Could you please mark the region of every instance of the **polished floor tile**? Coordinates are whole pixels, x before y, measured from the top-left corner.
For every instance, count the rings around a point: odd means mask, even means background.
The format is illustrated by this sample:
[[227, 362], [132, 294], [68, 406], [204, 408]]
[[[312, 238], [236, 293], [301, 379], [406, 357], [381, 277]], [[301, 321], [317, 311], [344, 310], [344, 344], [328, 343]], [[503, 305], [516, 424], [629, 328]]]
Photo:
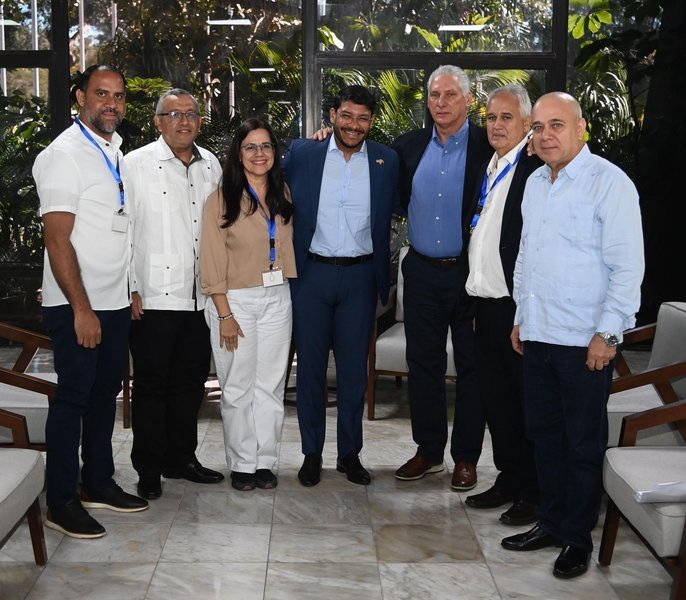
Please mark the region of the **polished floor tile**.
[[[296, 480], [303, 458], [295, 408], [287, 405], [276, 470], [279, 480], [277, 489], [242, 492], [230, 488], [218, 399], [215, 393], [200, 407], [198, 458], [204, 465], [222, 472], [228, 479], [220, 484], [204, 485], [181, 480], [162, 479], [163, 495], [146, 511], [129, 515], [100, 509], [90, 512], [107, 528], [108, 535], [98, 540], [74, 540], [46, 528], [45, 533], [50, 562], [44, 567], [35, 566], [27, 526], [23, 523], [0, 550], [0, 600], [49, 600], [53, 599], [136, 600], [438, 600], [525, 599], [558, 600], [661, 600], [669, 598], [670, 577], [628, 528], [621, 525], [612, 564], [604, 569], [597, 565], [597, 551], [604, 514], [593, 534], [596, 547], [588, 573], [575, 581], [562, 581], [552, 577], [552, 565], [560, 550], [553, 548], [524, 553], [506, 551], [501, 545], [501, 538], [526, 530], [531, 526], [507, 527], [497, 519], [508, 506], [480, 511], [464, 505], [465, 497], [488, 489], [497, 475], [487, 432], [479, 467], [477, 488], [461, 494], [450, 490], [453, 459], [446, 453], [444, 471], [415, 481], [399, 481], [393, 476], [396, 469], [415, 454], [410, 425], [406, 381], [399, 389], [391, 377], [378, 380], [377, 421], [364, 421], [365, 445], [359, 457], [374, 477], [370, 486], [354, 485], [336, 470], [336, 407], [327, 408], [327, 424], [321, 484], [307, 489]], [[135, 492], [138, 477], [130, 462], [132, 433], [122, 427], [120, 405], [113, 440], [117, 481], [129, 492]]]

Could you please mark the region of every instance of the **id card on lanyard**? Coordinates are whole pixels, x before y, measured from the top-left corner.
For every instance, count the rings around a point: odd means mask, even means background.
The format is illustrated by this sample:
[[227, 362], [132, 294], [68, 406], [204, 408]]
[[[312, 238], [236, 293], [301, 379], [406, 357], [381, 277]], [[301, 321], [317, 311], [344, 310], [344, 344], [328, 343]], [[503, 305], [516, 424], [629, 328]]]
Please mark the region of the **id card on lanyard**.
[[276, 234], [276, 218], [271, 209], [269, 216], [259, 201], [259, 197], [250, 185], [249, 189], [252, 196], [258, 204], [260, 211], [267, 221], [269, 236], [269, 260], [270, 262], [269, 269], [262, 272], [263, 287], [271, 287], [281, 285], [285, 282], [282, 270], [273, 266], [276, 260], [275, 240]]
[[119, 209], [114, 212], [112, 224], [112, 231], [126, 233], [128, 229], [129, 221], [129, 216], [125, 211], [125, 199], [123, 182], [121, 178], [118, 157], [116, 167], [107, 155], [82, 123], [77, 116], [75, 121], [84, 135], [101, 153], [108, 167], [118, 186], [119, 192], [120, 205]]

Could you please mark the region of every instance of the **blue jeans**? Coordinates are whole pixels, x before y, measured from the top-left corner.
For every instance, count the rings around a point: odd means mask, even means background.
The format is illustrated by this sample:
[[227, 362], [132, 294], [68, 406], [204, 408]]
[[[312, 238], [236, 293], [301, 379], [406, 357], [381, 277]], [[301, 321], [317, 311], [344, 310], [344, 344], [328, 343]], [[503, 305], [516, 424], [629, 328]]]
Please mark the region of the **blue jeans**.
[[79, 441], [83, 465], [81, 476], [82, 484], [87, 491], [100, 490], [113, 483], [114, 468], [111, 441], [115, 417], [117, 394], [122, 390], [122, 378], [128, 355], [127, 349], [130, 320], [130, 308], [108, 311], [95, 311], [101, 323], [102, 341], [96, 348], [91, 349], [78, 345], [74, 328], [74, 315], [70, 305], [43, 308], [44, 325], [53, 342], [55, 370], [58, 376], [57, 390], [50, 406], [46, 426], [47, 460], [46, 470], [47, 506], [59, 506], [76, 497], [79, 477]]
[[590, 552], [593, 548], [591, 532], [597, 521], [602, 491], [602, 467], [607, 444], [607, 403], [610, 391], [614, 361], [601, 371], [590, 371], [586, 365], [587, 348], [563, 346], [538, 342], [524, 342], [524, 357], [523, 364], [526, 430], [528, 438], [534, 443], [536, 464], [540, 491], [539, 520], [542, 529], [566, 543]]

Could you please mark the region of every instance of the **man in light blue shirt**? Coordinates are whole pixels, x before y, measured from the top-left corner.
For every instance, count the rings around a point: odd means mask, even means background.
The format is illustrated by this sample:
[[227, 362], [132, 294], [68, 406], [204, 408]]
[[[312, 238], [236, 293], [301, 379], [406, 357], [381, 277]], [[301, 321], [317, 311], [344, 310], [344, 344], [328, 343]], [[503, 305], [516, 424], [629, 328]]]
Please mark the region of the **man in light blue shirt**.
[[586, 124], [577, 101], [566, 93], [554, 92], [541, 97], [533, 108], [532, 139], [535, 152], [546, 164], [529, 176], [522, 205], [523, 231], [514, 276], [514, 296], [517, 306], [512, 336], [513, 349], [523, 355], [527, 436], [534, 442], [540, 492], [539, 523], [530, 531], [503, 539], [502, 545], [509, 550], [528, 551], [556, 545], [563, 547], [552, 572], [558, 578], [573, 578], [586, 572], [592, 548], [591, 532], [597, 520], [602, 490], [602, 464], [607, 441], [607, 406], [617, 346], [625, 329], [634, 326], [644, 268], [642, 232], [637, 190], [627, 176], [616, 166], [590, 152], [583, 141]]

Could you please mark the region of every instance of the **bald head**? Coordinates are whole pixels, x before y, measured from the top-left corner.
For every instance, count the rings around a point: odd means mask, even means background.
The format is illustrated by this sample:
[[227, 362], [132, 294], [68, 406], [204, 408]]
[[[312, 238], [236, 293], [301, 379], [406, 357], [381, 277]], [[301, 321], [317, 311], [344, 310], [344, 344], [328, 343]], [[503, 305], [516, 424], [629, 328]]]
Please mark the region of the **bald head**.
[[533, 134], [532, 141], [535, 152], [553, 171], [553, 181], [562, 169], [574, 159], [584, 146], [584, 135], [586, 127], [586, 122], [583, 118], [581, 108], [577, 100], [567, 93], [561, 92], [551, 92], [540, 97], [533, 107], [532, 114], [532, 128]]

